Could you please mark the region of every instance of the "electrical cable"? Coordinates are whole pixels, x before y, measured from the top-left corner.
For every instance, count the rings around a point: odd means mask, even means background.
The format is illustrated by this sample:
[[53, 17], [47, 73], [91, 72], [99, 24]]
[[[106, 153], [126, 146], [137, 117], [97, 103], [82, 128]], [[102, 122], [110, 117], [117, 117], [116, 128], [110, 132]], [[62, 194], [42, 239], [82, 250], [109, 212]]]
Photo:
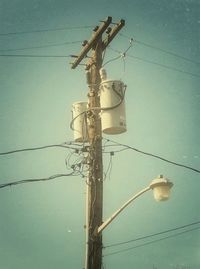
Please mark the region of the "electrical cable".
[[5, 155], [16, 153], [28, 151], [32, 151], [45, 149], [50, 148], [58, 147], [63, 148], [73, 149], [76, 150], [77, 148], [69, 146], [73, 143], [71, 142], [65, 142], [67, 143], [57, 144], [47, 145], [38, 147], [28, 148], [18, 149], [10, 151], [4, 152], [0, 152], [0, 156]]
[[[103, 151], [103, 153], [107, 154], [110, 153], [108, 154], [112, 153], [110, 152], [117, 153], [128, 150], [130, 149], [127, 148], [122, 148], [124, 149], [117, 150], [107, 151]], [[112, 146], [113, 146], [113, 145], [112, 144]]]
[[[175, 53], [152, 45], [136, 39], [134, 39], [134, 42], [150, 48], [157, 50], [162, 52], [173, 56], [184, 60], [187, 61], [191, 62], [195, 64], [198, 64], [199, 66], [200, 62], [197, 62], [189, 58], [179, 55]], [[128, 39], [129, 39], [131, 38], [123, 34], [119, 33], [119, 35]]]
[[200, 223], [200, 221], [195, 222], [191, 223], [188, 224], [173, 228], [163, 231], [148, 235], [125, 241], [121, 242], [108, 245], [103, 248], [107, 248], [114, 247], [121, 245], [127, 244], [129, 243], [138, 241], [146, 239], [152, 237], [163, 234], [168, 233], [170, 232], [179, 230], [187, 227], [196, 225]]
[[30, 179], [18, 180], [6, 183], [2, 183], [0, 184], [0, 188], [10, 187], [11, 186], [20, 184], [29, 183], [43, 181], [47, 181], [52, 180], [58, 178], [69, 176], [75, 176], [74, 171], [68, 174], [58, 174], [50, 176], [51, 177], [44, 178]]
[[88, 112], [96, 110], [103, 111], [114, 109], [121, 105], [122, 101], [123, 102], [125, 95], [126, 87], [124, 84], [125, 89], [123, 93], [122, 92], [122, 96], [115, 88], [114, 84], [113, 82], [112, 89], [117, 95], [118, 95], [120, 99], [118, 103], [110, 107], [92, 107], [87, 109], [87, 110], [82, 112], [72, 119], [71, 124], [70, 122], [70, 127], [73, 131], [74, 129], [73, 124], [74, 126], [74, 121], [78, 118], [83, 115], [87, 115]]
[[130, 42], [130, 44], [128, 48], [122, 53], [120, 53], [120, 56], [114, 58], [109, 60], [108, 61], [104, 63], [102, 67], [103, 67], [109, 63], [119, 59], [120, 58], [122, 58], [124, 61], [124, 57], [125, 57], [128, 50], [132, 47], [132, 43], [133, 39], [131, 37]]
[[41, 55], [25, 54], [0, 54], [0, 57], [10, 57], [25, 58], [66, 58], [70, 57], [71, 59], [71, 55]]
[[171, 238], [175, 238], [174, 237], [182, 235], [186, 233], [194, 231], [200, 229], [200, 227], [195, 227], [197, 228], [190, 229], [179, 233], [175, 233], [175, 234], [164, 237], [154, 240], [138, 245], [131, 247], [127, 248], [117, 251], [103, 255], [103, 257], [108, 256], [110, 256], [125, 252], [131, 250], [135, 249], [148, 245], [158, 242]]
[[110, 153], [110, 157], [108, 165], [105, 173], [104, 174], [104, 182], [107, 178], [107, 175], [110, 180], [110, 177], [112, 169], [112, 164], [113, 158], [112, 160], [113, 154], [112, 150]]
[[121, 58], [121, 54], [120, 56], [118, 56], [114, 58], [109, 60], [102, 65], [102, 67], [106, 67], [104, 66], [112, 62]]
[[80, 43], [83, 41], [73, 41], [71, 42], [66, 42], [58, 43], [54, 44], [44, 45], [29, 47], [20, 48], [8, 49], [0, 49], [0, 52], [17, 51], [25, 50], [36, 49], [51, 47], [54, 47], [66, 45]]
[[[104, 149], [106, 147], [120, 146], [125, 148], [119, 149], [121, 150], [103, 151], [103, 153], [109, 153], [114, 152], [112, 153], [121, 152], [127, 150], [132, 150], [145, 155], [156, 158], [171, 164], [181, 167], [200, 173], [200, 170], [189, 166], [174, 162], [157, 155], [151, 153], [145, 152], [136, 148], [117, 142], [106, 138], [101, 138], [103, 139], [107, 142], [110, 142], [114, 144], [112, 145], [104, 145]], [[80, 148], [82, 145], [76, 143], [70, 142], [64, 142], [66, 143], [58, 144], [46, 145], [44, 146], [29, 148], [18, 149], [10, 151], [4, 152], [0, 152], [0, 156], [11, 154], [28, 151], [42, 150], [42, 149], [58, 147], [63, 148], [72, 149], [76, 151], [78, 150], [82, 150]], [[77, 146], [75, 147], [69, 146], [71, 145]]]
[[114, 141], [106, 138], [102, 138], [105, 139], [106, 139], [106, 140], [121, 146], [123, 146], [128, 149], [132, 150], [145, 155], [156, 158], [171, 164], [181, 167], [191, 170], [195, 172], [200, 173], [200, 170], [186, 165], [182, 164], [172, 161], [171, 161], [167, 159], [151, 153], [145, 152], [136, 148], [130, 146], [117, 142]]
[[[127, 55], [129, 58], [133, 58], [141, 61], [146, 62], [150, 64], [156, 65], [166, 69], [175, 71], [181, 73], [200, 78], [200, 75], [189, 72], [176, 68], [162, 64], [153, 61], [147, 60], [143, 58], [127, 54]], [[9, 57], [26, 58], [70, 58], [73, 56], [71, 55], [42, 55], [24, 54], [0, 54], [0, 57]], [[117, 57], [112, 59], [105, 63], [104, 66], [110, 62], [118, 59], [122, 57], [120, 56]], [[109, 48], [111, 49], [110, 46]]]
[[136, 59], [141, 61], [146, 62], [150, 64], [156, 65], [166, 69], [172, 70], [177, 72], [189, 75], [196, 77], [200, 77], [200, 75], [185, 71], [171, 66], [166, 65], [156, 62], [149, 60], [147, 60], [143, 58], [131, 55], [127, 55], [128, 57]]
[[[175, 71], [181, 73], [182, 73], [196, 77], [200, 77], [200, 75], [185, 71], [171, 66], [166, 65], [156, 62], [149, 60], [147, 60], [143, 58], [127, 54], [127, 57], [136, 59], [150, 64], [156, 65], [163, 68]], [[118, 50], [114, 49], [113, 48], [109, 46], [108, 49], [109, 49], [117, 53], [122, 53]]]
[[76, 131], [74, 128], [74, 121], [80, 117], [81, 116], [85, 114], [86, 116], [87, 111], [90, 111], [88, 110], [87, 110], [85, 111], [84, 111], [77, 115], [76, 117], [72, 118], [71, 123], [70, 121], [70, 126], [71, 130]]
[[25, 31], [10, 32], [6, 33], [0, 33], [0, 36], [18, 35], [25, 34], [35, 33], [50, 32], [58, 31], [71, 30], [78, 30], [90, 28], [95, 27], [93, 26], [72, 26], [74, 27], [69, 27], [53, 28], [43, 29], [39, 30]]

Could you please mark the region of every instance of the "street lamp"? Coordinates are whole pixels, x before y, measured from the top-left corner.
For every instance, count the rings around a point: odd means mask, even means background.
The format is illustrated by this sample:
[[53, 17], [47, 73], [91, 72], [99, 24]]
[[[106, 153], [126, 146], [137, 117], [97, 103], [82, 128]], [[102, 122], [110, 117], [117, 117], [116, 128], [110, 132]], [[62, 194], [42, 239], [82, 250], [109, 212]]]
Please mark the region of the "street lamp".
[[114, 220], [119, 214], [121, 212], [133, 201], [144, 193], [150, 190], [153, 190], [154, 197], [156, 201], [165, 201], [169, 199], [170, 191], [173, 185], [173, 183], [171, 182], [166, 178], [162, 175], [159, 175], [158, 177], [153, 180], [152, 181], [149, 186], [143, 189], [139, 192], [133, 196], [116, 211], [113, 213], [111, 217], [110, 217], [98, 227], [97, 226], [96, 232], [96, 236], [97, 236]]
[[150, 188], [153, 190], [154, 198], [157, 201], [165, 201], [169, 199], [170, 194], [170, 190], [173, 185], [174, 184], [167, 179], [168, 178], [163, 177], [163, 175], [159, 175], [158, 177], [151, 181]]

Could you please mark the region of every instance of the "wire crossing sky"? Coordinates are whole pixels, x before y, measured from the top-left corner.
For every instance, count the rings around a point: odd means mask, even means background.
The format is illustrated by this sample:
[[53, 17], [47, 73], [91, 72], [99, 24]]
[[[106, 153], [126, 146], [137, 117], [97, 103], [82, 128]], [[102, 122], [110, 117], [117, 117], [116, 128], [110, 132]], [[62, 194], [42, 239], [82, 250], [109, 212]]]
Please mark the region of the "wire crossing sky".
[[131, 247], [127, 248], [117, 251], [109, 253], [104, 255], [104, 257], [109, 256], [111, 256], [121, 253], [128, 251], [133, 250], [137, 248], [140, 248], [145, 246], [150, 245], [154, 243], [162, 241], [167, 239], [176, 237], [177, 236], [181, 236], [186, 233], [195, 231], [199, 229], [200, 229], [200, 227], [196, 227], [188, 230], [173, 234], [173, 235], [166, 236], [158, 239], [153, 240], [149, 242], [144, 243]]
[[55, 28], [45, 29], [41, 29], [29, 31], [20, 31], [5, 33], [0, 33], [0, 36], [19, 35], [24, 34], [38, 33], [49, 32], [59, 31], [72, 30], [77, 30], [75, 29], [79, 30], [84, 29], [91, 28], [94, 26], [70, 26], [72, 27], [67, 27]]
[[[174, 231], [175, 231], [185, 228], [192, 226], [193, 226], [200, 223], [198, 220], [197, 222], [191, 223], [181, 226], [173, 228], [160, 232], [159, 232], [152, 234], [144, 236], [139, 237], [134, 239], [132, 239], [125, 241], [104, 246], [104, 248], [108, 248], [117, 246], [126, 244], [141, 240], [153, 237], [159, 235], [160, 235]], [[198, 226], [197, 228], [199, 228]]]

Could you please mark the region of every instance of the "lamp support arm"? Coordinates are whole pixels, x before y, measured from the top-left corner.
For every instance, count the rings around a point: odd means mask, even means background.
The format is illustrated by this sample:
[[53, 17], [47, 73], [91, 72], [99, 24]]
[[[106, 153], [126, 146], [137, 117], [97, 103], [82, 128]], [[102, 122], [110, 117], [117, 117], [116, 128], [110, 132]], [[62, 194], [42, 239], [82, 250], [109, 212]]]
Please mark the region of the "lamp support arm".
[[113, 213], [111, 217], [110, 217], [98, 227], [97, 231], [97, 235], [99, 234], [112, 222], [120, 213], [121, 212], [132, 202], [137, 198], [143, 194], [144, 193], [150, 190], [151, 189], [149, 185], [148, 187], [145, 188], [133, 196], [126, 202], [116, 211]]

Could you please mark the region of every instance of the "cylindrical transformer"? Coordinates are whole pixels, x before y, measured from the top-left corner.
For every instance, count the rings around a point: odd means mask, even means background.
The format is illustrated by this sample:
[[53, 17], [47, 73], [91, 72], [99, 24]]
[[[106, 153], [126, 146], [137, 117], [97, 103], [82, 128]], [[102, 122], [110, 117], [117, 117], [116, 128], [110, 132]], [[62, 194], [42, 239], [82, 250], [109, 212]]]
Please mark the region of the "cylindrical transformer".
[[102, 130], [105, 134], [119, 134], [127, 131], [126, 125], [125, 104], [124, 98], [125, 92], [125, 88], [126, 88], [123, 82], [119, 80], [106, 80], [101, 82], [100, 89], [100, 102], [102, 110], [101, 112]]
[[84, 113], [87, 109], [87, 102], [79, 101], [81, 102], [77, 102], [73, 103], [72, 108], [72, 114], [73, 122], [72, 127], [74, 131], [74, 138], [75, 142], [87, 142], [88, 140], [87, 126], [87, 122], [86, 113]]

